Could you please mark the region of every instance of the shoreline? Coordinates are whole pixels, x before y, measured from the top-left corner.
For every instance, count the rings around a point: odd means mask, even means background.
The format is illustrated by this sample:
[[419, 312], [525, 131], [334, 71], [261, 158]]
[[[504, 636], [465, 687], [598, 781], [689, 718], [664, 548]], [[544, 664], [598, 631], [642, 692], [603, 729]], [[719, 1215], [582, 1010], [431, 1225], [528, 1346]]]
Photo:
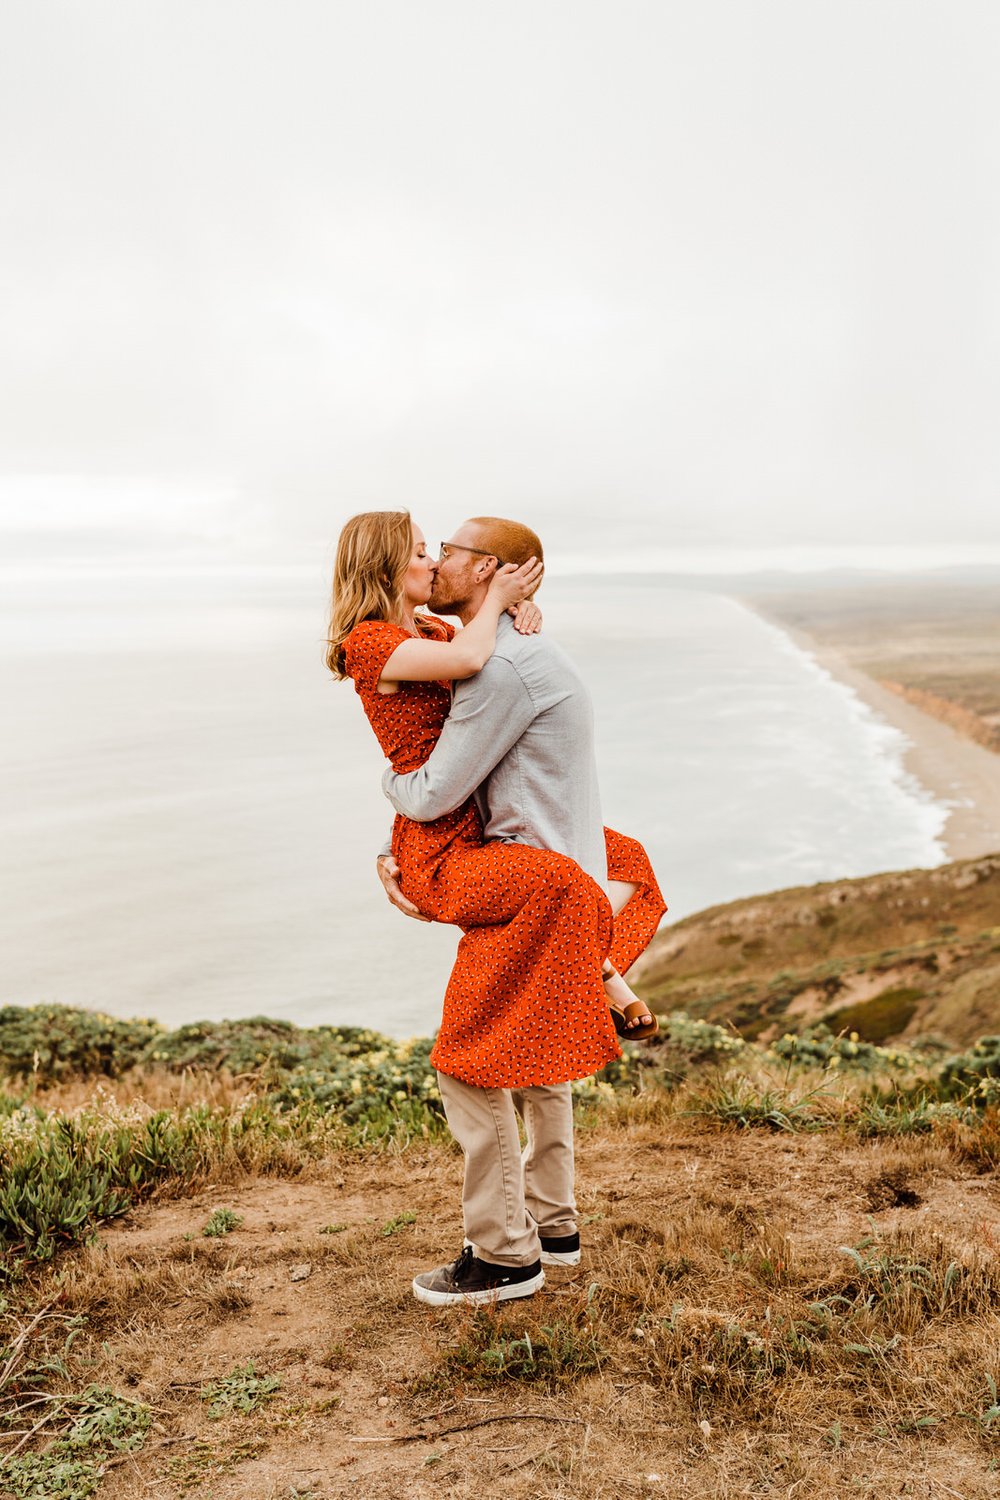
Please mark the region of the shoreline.
[[850, 665], [837, 650], [760, 609], [752, 600], [740, 599], [742, 603], [785, 634], [837, 680], [852, 690], [879, 718], [902, 733], [908, 742], [902, 753], [903, 768], [948, 814], [940, 839], [949, 861], [979, 857], [1000, 852], [1000, 756], [971, 740], [884, 687], [860, 669]]

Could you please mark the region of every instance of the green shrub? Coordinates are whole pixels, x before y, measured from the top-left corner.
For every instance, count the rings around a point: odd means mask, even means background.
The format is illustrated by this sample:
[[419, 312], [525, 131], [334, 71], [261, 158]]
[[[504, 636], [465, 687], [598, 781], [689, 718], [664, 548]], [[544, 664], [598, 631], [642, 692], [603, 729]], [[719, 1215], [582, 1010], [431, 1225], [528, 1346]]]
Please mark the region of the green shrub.
[[280, 1389], [280, 1378], [274, 1375], [257, 1375], [252, 1360], [243, 1367], [237, 1367], [228, 1375], [203, 1386], [200, 1392], [201, 1399], [209, 1403], [207, 1413], [209, 1418], [215, 1420], [234, 1413], [249, 1414], [274, 1397]]
[[938, 1090], [942, 1098], [951, 1099], [965, 1095], [969, 1095], [969, 1102], [983, 1106], [1000, 1102], [1000, 1036], [987, 1036], [979, 1039], [969, 1050], [950, 1058], [944, 1063], [938, 1076]]
[[97, 1490], [107, 1462], [119, 1454], [133, 1452], [143, 1444], [152, 1418], [148, 1408], [120, 1397], [109, 1389], [92, 1385], [79, 1395], [55, 1398], [54, 1419], [70, 1418], [63, 1430], [40, 1452], [29, 1452], [7, 1460], [0, 1467], [0, 1480], [4, 1491], [21, 1500], [85, 1500]]
[[214, 1211], [202, 1229], [203, 1237], [222, 1237], [232, 1232], [243, 1224], [243, 1217], [226, 1208], [221, 1208]]
[[37, 1110], [9, 1116], [0, 1135], [0, 1238], [36, 1259], [48, 1259], [60, 1243], [80, 1239], [94, 1221], [125, 1212], [139, 1189], [166, 1175], [185, 1171], [192, 1133], [163, 1112], [140, 1122], [108, 1121], [93, 1113], [70, 1116], [51, 1116]]
[[367, 1123], [377, 1129], [395, 1114], [403, 1113], [414, 1119], [414, 1105], [417, 1115], [444, 1116], [435, 1074], [428, 1061], [433, 1039], [395, 1042], [372, 1033], [357, 1033], [354, 1052], [332, 1051], [328, 1057], [294, 1067], [275, 1078], [267, 1096], [280, 1109], [297, 1109], [304, 1101], [326, 1110], [335, 1110], [343, 1122], [350, 1125]]
[[682, 1011], [674, 1011], [667, 1017], [663, 1030], [663, 1039], [675, 1053], [680, 1053], [690, 1063], [695, 1064], [725, 1060], [743, 1051], [746, 1043], [742, 1037], [725, 1028], [709, 1022], [694, 1019]]
[[289, 1022], [261, 1017], [238, 1020], [190, 1023], [170, 1032], [163, 1032], [150, 1042], [141, 1060], [177, 1071], [192, 1069], [212, 1071], [226, 1070], [233, 1074], [260, 1073], [275, 1076], [310, 1067], [324, 1068], [380, 1049], [386, 1040], [374, 1031], [353, 1027], [331, 1027], [301, 1028]]
[[164, 1028], [152, 1020], [120, 1020], [101, 1013], [55, 1005], [38, 1005], [29, 1007], [6, 1006], [0, 1009], [0, 1067], [11, 1077], [31, 1077], [44, 1086], [68, 1077], [101, 1074], [114, 1078], [140, 1061], [154, 1040], [164, 1034]]
[[871, 999], [841, 1008], [830, 1014], [826, 1019], [833, 1031], [856, 1031], [863, 1041], [878, 1044], [902, 1032], [915, 1014], [919, 1003], [924, 997], [924, 991], [911, 987], [896, 987], [885, 991]]
[[770, 1052], [785, 1061], [822, 1068], [839, 1067], [863, 1072], [908, 1071], [917, 1065], [918, 1059], [903, 1049], [884, 1048], [862, 1040], [857, 1032], [849, 1036], [835, 1035], [828, 1025], [820, 1023], [798, 1034], [788, 1033], [770, 1045]]
[[23, 1110], [0, 1121], [0, 1248], [10, 1255], [45, 1260], [61, 1245], [81, 1239], [98, 1220], [119, 1215], [164, 1179], [192, 1180], [204, 1175], [226, 1152], [261, 1169], [290, 1146], [315, 1156], [327, 1149], [332, 1125], [313, 1111], [281, 1114], [259, 1099], [232, 1111], [196, 1106], [174, 1113], [163, 1111], [150, 1114], [139, 1105], [125, 1110], [105, 1099], [71, 1115], [48, 1114], [40, 1110]]

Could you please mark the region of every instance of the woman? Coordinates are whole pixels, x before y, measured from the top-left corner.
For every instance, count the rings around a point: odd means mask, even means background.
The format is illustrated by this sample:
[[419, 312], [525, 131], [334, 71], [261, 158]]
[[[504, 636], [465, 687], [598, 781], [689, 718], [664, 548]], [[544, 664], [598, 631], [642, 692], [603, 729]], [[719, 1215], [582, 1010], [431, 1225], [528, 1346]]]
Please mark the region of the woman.
[[[478, 1087], [542, 1084], [586, 1076], [620, 1054], [609, 1004], [615, 1006], [617, 1027], [626, 1034], [651, 1035], [656, 1024], [607, 959], [614, 939], [609, 902], [600, 887], [568, 856], [519, 844], [484, 843], [479, 815], [471, 799], [448, 815], [423, 824], [396, 817], [392, 851], [404, 874], [406, 893], [424, 914], [476, 933], [477, 942], [463, 942], [446, 996], [441, 1030], [431, 1060], [435, 1067]], [[444, 622], [416, 612], [430, 597], [436, 569], [421, 535], [405, 512], [377, 512], [354, 517], [342, 531], [337, 553], [328, 663], [336, 676], [352, 678], [384, 752], [399, 772], [422, 766], [434, 747], [450, 707], [449, 681], [478, 673], [492, 652], [500, 614], [521, 604], [521, 629], [537, 629], [537, 614], [523, 605], [540, 580], [542, 567], [533, 559], [519, 568], [499, 567], [479, 614], [458, 634]], [[623, 912], [631, 949], [645, 947], [663, 907], [640, 846], [609, 834], [609, 851], [625, 866], [635, 867], [637, 850], [646, 884], [646, 928], [640, 936]], [[517, 1077], [503, 1082], [508, 1057], [519, 1057]], [[622, 868], [611, 876], [633, 880], [635, 868]], [[531, 1077], [524, 1076], [524, 1057], [529, 1056]]]

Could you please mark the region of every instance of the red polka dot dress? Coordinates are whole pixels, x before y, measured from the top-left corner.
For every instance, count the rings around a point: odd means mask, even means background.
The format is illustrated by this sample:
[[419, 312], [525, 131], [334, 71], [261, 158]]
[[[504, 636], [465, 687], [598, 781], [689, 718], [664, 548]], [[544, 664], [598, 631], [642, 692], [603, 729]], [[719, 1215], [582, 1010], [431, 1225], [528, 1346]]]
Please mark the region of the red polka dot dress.
[[[396, 815], [391, 848], [401, 869], [400, 888], [426, 916], [461, 927], [464, 933], [445, 995], [440, 1029], [430, 1060], [435, 1069], [475, 1086], [508, 1088], [558, 1083], [590, 1075], [621, 1053], [601, 978], [601, 966], [608, 953], [634, 956], [646, 946], [664, 908], [643, 850], [633, 841], [609, 833], [609, 854], [614, 846], [616, 870], [640, 871], [656, 895], [632, 898], [619, 917], [634, 909], [619, 931], [606, 896], [597, 883], [566, 855], [519, 844], [485, 842], [479, 812], [471, 798], [451, 813], [422, 824]], [[409, 632], [387, 621], [360, 622], [344, 643], [345, 664], [385, 755], [397, 772], [411, 772], [429, 759], [452, 703], [447, 682], [403, 682], [395, 692], [381, 693], [377, 684], [385, 663]], [[454, 632], [444, 621], [431, 621], [442, 640]], [[614, 874], [613, 879], [636, 880], [636, 874]]]

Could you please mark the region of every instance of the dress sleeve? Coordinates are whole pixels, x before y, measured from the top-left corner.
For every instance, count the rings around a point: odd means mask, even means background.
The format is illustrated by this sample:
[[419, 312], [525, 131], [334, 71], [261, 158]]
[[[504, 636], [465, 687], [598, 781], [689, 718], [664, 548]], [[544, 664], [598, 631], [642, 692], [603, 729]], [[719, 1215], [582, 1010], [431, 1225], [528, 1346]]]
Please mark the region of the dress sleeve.
[[409, 638], [408, 634], [403, 628], [385, 621], [363, 621], [358, 624], [344, 642], [344, 658], [347, 675], [353, 679], [359, 692], [376, 690], [383, 667], [400, 642]]

